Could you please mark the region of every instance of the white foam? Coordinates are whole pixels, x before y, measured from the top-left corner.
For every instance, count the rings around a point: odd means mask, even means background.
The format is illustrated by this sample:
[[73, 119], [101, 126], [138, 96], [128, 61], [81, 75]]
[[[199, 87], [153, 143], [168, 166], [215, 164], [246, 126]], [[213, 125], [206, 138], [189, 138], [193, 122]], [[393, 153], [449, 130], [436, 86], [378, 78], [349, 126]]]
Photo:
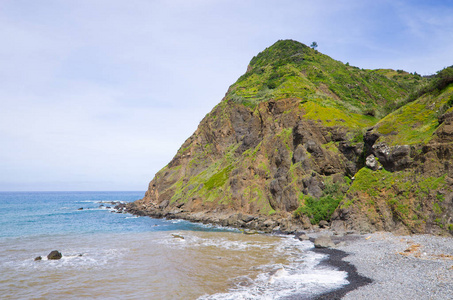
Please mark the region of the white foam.
[[212, 295], [206, 295], [199, 298], [204, 300], [211, 299], [277, 299], [290, 296], [295, 296], [299, 294], [309, 295], [318, 294], [336, 288], [349, 283], [346, 279], [347, 273], [342, 271], [330, 270], [311, 270], [304, 273], [298, 273], [293, 271], [289, 271], [284, 268], [281, 268], [271, 275], [268, 273], [260, 273], [257, 278], [247, 285], [236, 286], [227, 293], [220, 293]]
[[[187, 235], [182, 232], [178, 232], [175, 234], [183, 236], [188, 243], [184, 246], [195, 247], [212, 247], [221, 248], [227, 250], [245, 251], [251, 249], [257, 248], [262, 249], [269, 249], [276, 246], [268, 242], [251, 241], [251, 240], [246, 241], [242, 240], [232, 240], [225, 238], [204, 238], [196, 236], [192, 234]], [[167, 239], [161, 240], [161, 243], [166, 244], [174, 244], [174, 238]], [[171, 235], [168, 236], [171, 237]]]
[[88, 201], [93, 201], [95, 203], [111, 204], [114, 205], [112, 204], [117, 204], [119, 203], [124, 204], [128, 203], [127, 201], [113, 200], [90, 200]]
[[119, 260], [128, 250], [126, 249], [88, 249], [79, 253], [61, 251], [63, 255], [60, 260], [49, 260], [46, 255], [42, 255], [41, 261], [34, 261], [33, 257], [23, 260], [14, 260], [5, 262], [3, 266], [8, 268], [31, 269], [47, 270], [48, 271], [61, 268], [68, 269], [74, 268], [75, 269], [107, 266], [112, 263]]
[[323, 267], [319, 267], [319, 262], [327, 256], [309, 251], [313, 246], [312, 242], [304, 241], [302, 242], [292, 238], [283, 238], [269, 255], [287, 257], [290, 263], [286, 265], [264, 265], [253, 268], [262, 272], [254, 279], [245, 280], [242, 278], [238, 278], [234, 281], [240, 282], [232, 287], [229, 292], [210, 295], [205, 295], [199, 298], [204, 300], [211, 299], [277, 299], [290, 296], [305, 295], [313, 295], [325, 292], [342, 286], [349, 283], [347, 280], [347, 272], [337, 270], [333, 268]]
[[176, 219], [169, 221], [174, 224], [180, 223], [184, 221], [185, 220], [179, 219]]

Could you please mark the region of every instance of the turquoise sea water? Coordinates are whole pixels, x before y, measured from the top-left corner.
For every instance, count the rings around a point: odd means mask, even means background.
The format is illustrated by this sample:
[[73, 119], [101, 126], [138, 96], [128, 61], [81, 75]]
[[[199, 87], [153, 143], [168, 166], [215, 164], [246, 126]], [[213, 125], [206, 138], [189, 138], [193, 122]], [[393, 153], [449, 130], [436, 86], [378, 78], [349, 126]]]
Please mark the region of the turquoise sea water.
[[[113, 201], [127, 202], [137, 200], [143, 196], [144, 192], [0, 192], [0, 299], [214, 299], [285, 299], [293, 297], [309, 298], [347, 283], [346, 273], [318, 265], [324, 256], [310, 251], [313, 246], [311, 242], [302, 242], [289, 237], [258, 235], [244, 235], [236, 230], [175, 220], [155, 219], [118, 213], [111, 209]], [[53, 250], [60, 250], [64, 257], [57, 261], [46, 260], [46, 255]], [[36, 256], [43, 256], [43, 261], [33, 261]], [[175, 239], [175, 235], [184, 237]]]
[[188, 222], [180, 222], [176, 223], [162, 220], [147, 218], [135, 218], [131, 215], [117, 214], [106, 208], [115, 206], [109, 202], [131, 202], [143, 197], [144, 192], [0, 192], [0, 209], [2, 213], [0, 223], [0, 238], [38, 236], [61, 234], [69, 234], [117, 233], [125, 233], [174, 230], [209, 230], [204, 226]]

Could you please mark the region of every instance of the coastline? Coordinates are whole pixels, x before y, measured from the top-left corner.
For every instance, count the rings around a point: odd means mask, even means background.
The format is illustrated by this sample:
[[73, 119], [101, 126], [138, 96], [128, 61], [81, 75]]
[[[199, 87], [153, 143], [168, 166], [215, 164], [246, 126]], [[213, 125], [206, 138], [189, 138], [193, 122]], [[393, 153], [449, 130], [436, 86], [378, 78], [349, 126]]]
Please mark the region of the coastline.
[[334, 248], [314, 248], [310, 251], [329, 255], [320, 265], [332, 266], [348, 273], [347, 279], [350, 283], [338, 289], [319, 295], [314, 299], [405, 299], [409, 298], [418, 299], [448, 299], [453, 293], [453, 238], [428, 235], [399, 236], [389, 232], [362, 233], [346, 232], [338, 232], [328, 229], [321, 229], [315, 226], [307, 228], [293, 223], [289, 220], [251, 216], [234, 213], [208, 213], [204, 212], [194, 213], [177, 211], [173, 212], [156, 209], [146, 211], [133, 209], [128, 205], [127, 211], [134, 214], [156, 218], [183, 219], [194, 222], [208, 223], [250, 230], [257, 230], [264, 233], [293, 234], [297, 232], [306, 232], [312, 242], [317, 237], [323, 235], [329, 235], [336, 244]]
[[170, 210], [153, 206], [144, 206], [140, 207], [134, 202], [130, 202], [125, 205], [123, 211], [138, 216], [147, 216], [152, 218], [180, 219], [198, 223], [219, 225], [221, 226], [260, 231], [264, 233], [294, 234], [299, 231], [303, 231], [316, 229], [317, 226], [311, 225], [308, 221], [302, 222], [299, 220], [294, 220], [291, 214], [287, 213], [283, 215], [261, 216], [251, 215], [233, 211], [202, 211], [192, 212], [183, 210], [178, 208]]
[[367, 277], [361, 275], [357, 272], [357, 268], [352, 264], [344, 260], [349, 254], [349, 253], [333, 248], [315, 248], [310, 251], [318, 253], [325, 254], [329, 257], [320, 263], [321, 266], [324, 265], [337, 268], [338, 270], [347, 272], [348, 275], [346, 279], [350, 282], [346, 285], [340, 288], [320, 295], [315, 298], [317, 300], [340, 299], [348, 293], [361, 287], [369, 284], [373, 282], [373, 280]]

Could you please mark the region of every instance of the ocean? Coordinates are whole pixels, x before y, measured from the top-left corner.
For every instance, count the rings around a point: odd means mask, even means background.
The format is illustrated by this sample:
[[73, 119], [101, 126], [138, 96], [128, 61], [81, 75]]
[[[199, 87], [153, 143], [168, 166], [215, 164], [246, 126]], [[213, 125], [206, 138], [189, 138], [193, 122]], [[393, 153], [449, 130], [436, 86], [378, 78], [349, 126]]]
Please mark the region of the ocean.
[[[246, 235], [237, 230], [179, 220], [155, 219], [114, 212], [111, 201], [128, 202], [142, 198], [145, 192], [0, 192], [0, 299], [250, 299], [310, 299], [348, 284], [347, 273], [319, 263], [327, 256], [311, 251], [313, 244], [308, 241], [300, 241], [292, 237], [259, 234]], [[64, 256], [59, 260], [47, 260], [46, 256], [53, 250], [59, 250]], [[33, 260], [39, 256], [44, 259], [38, 261]]]

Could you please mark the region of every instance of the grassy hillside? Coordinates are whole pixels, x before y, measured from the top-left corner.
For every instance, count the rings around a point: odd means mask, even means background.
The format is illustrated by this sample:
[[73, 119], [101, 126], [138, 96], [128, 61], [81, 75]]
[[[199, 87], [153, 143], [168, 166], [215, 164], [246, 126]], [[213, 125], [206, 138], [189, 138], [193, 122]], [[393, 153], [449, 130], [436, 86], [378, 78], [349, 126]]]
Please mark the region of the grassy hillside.
[[293, 97], [325, 107], [330, 107], [348, 113], [381, 117], [388, 113], [387, 109], [393, 107], [397, 101], [405, 98], [413, 88], [423, 82], [423, 78], [417, 75], [389, 70], [363, 70], [335, 60], [303, 44], [290, 40], [283, 40], [276, 43], [259, 54], [251, 60], [247, 73], [240, 77], [230, 88], [226, 99], [249, 106], [255, 106], [258, 102]]
[[452, 110], [453, 104], [453, 67], [449, 67], [441, 71], [428, 82], [412, 91], [408, 97], [403, 101], [407, 103], [378, 122], [374, 131], [381, 135], [378, 142], [384, 142], [389, 145], [406, 144], [410, 145], [423, 143], [427, 143], [433, 138], [433, 134], [439, 125], [439, 118], [444, 114]]
[[[291, 222], [310, 226], [324, 220], [347, 228], [367, 231], [380, 230], [395, 230], [402, 227], [411, 232], [453, 232], [453, 156], [453, 67], [447, 68], [430, 78], [391, 69], [364, 70], [345, 64], [295, 41], [283, 39], [266, 49], [251, 60], [246, 73], [231, 85], [225, 97], [202, 121], [193, 135], [186, 140], [170, 163], [156, 174], [139, 205], [151, 211], [158, 207], [173, 217], [182, 216], [196, 212], [201, 214], [236, 213], [260, 216], [251, 228], [270, 231], [270, 224], [288, 229]], [[365, 166], [368, 160], [376, 162], [376, 168]], [[275, 223], [264, 224], [265, 218], [274, 218]]]

